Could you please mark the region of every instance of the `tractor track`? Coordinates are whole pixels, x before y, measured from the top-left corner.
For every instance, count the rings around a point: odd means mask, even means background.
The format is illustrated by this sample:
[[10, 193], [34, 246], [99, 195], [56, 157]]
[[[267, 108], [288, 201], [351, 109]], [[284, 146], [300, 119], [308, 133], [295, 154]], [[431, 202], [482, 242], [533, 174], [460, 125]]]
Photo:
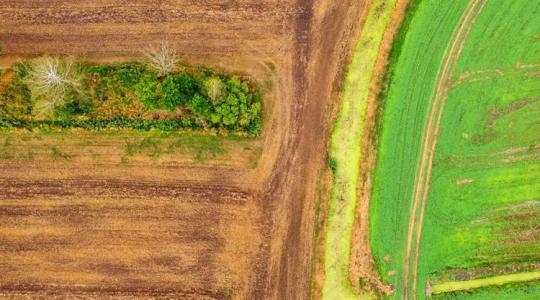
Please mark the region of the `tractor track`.
[[[436, 82], [436, 86], [431, 97], [431, 105], [422, 141], [422, 145], [419, 163], [419, 167], [415, 185], [410, 218], [409, 219], [406, 253], [404, 260], [403, 289], [403, 295], [404, 299], [409, 299], [409, 285], [412, 285], [412, 299], [416, 299], [417, 291], [417, 272], [422, 228], [425, 210], [428, 198], [433, 160], [438, 136], [440, 131], [440, 127], [446, 101], [451, 83], [452, 76], [467, 37], [476, 19], [480, 14], [488, 0], [471, 0], [461, 19], [452, 37], [443, 57], [443, 62], [438, 72]], [[413, 264], [411, 268], [411, 257], [413, 253]]]

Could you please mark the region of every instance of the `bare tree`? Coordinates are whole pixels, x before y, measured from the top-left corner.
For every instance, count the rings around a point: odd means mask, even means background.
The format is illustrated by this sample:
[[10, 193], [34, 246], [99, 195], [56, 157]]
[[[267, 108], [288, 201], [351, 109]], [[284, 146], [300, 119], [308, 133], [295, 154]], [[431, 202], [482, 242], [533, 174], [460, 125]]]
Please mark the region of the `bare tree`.
[[148, 65], [158, 71], [159, 75], [163, 76], [167, 75], [171, 73], [178, 62], [177, 52], [170, 46], [168, 42], [163, 42], [157, 47], [153, 46], [149, 46], [147, 50], [143, 52], [148, 62]]
[[29, 73], [26, 80], [32, 96], [35, 102], [36, 113], [38, 116], [49, 115], [53, 110], [57, 106], [64, 104], [66, 99], [67, 94], [71, 91], [78, 90], [81, 82], [81, 75], [74, 65], [73, 59], [69, 58], [65, 59], [61, 59], [57, 57], [41, 57], [32, 61], [29, 67]]

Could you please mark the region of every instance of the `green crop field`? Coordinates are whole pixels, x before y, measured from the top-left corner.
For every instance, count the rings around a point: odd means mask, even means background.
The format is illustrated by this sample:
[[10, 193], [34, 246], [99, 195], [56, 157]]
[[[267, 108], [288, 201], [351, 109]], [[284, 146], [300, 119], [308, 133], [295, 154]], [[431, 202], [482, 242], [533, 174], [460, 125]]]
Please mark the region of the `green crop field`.
[[[383, 278], [396, 287], [395, 299], [413, 295], [415, 288], [417, 298], [424, 298], [429, 282], [461, 281], [498, 275], [537, 270], [540, 262], [540, 201], [540, 52], [540, 3], [536, 1], [473, 0], [439, 1], [424, 0], [415, 2], [401, 34], [404, 38], [394, 46], [400, 48], [392, 58], [389, 86], [384, 99], [385, 107], [370, 212], [370, 232], [373, 254]], [[540, 290], [533, 288], [516, 290], [510, 285], [497, 295], [503, 298], [514, 293], [520, 297], [540, 297]], [[499, 291], [491, 287], [489, 292], [481, 288], [467, 294], [473, 298], [476, 293], [486, 296]], [[436, 145], [434, 153], [429, 149]], [[426, 195], [422, 203], [422, 192]]]

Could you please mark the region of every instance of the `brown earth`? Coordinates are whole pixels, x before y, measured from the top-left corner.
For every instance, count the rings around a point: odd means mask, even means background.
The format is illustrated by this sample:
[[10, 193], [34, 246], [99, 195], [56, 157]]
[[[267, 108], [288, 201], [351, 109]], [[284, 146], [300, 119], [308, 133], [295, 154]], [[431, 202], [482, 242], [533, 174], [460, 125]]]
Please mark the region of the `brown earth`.
[[103, 0], [99, 1], [77, 0], [2, 0], [0, 4], [0, 36], [6, 55], [0, 64], [6, 66], [19, 57], [43, 53], [76, 55], [95, 61], [129, 60], [140, 56], [137, 51], [164, 40], [176, 47], [186, 61], [249, 75], [262, 85], [271, 80], [273, 86], [265, 95], [265, 127], [261, 138], [252, 142], [263, 150], [255, 167], [241, 160], [231, 163], [225, 158], [199, 162], [183, 158], [172, 163], [139, 159], [125, 166], [112, 159], [91, 160], [77, 159], [60, 161], [0, 159], [0, 297], [27, 298], [93, 298], [278, 299], [306, 299], [308, 292], [317, 184], [326, 165], [326, 146], [331, 110], [351, 45], [351, 33], [356, 26], [362, 1], [302, 0], [160, 0]]

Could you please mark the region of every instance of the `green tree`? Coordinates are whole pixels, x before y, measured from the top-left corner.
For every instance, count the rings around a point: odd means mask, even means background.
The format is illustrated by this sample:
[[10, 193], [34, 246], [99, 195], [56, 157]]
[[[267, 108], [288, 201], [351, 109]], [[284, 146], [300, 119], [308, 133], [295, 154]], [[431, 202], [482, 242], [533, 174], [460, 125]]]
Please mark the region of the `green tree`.
[[176, 77], [172, 76], [168, 76], [161, 85], [161, 91], [163, 95], [163, 100], [162, 104], [167, 110], [171, 111], [175, 110], [180, 104], [187, 102], [188, 99], [183, 98], [177, 83]]
[[187, 74], [183, 74], [179, 75], [171, 75], [167, 77], [163, 83], [162, 90], [164, 96], [163, 103], [163, 107], [172, 110], [176, 109], [179, 105], [187, 103], [198, 93], [200, 89], [197, 81]]
[[155, 76], [147, 76], [135, 85], [135, 93], [143, 105], [148, 109], [157, 109], [161, 108], [160, 97], [160, 84]]
[[203, 96], [199, 94], [195, 94], [188, 103], [188, 105], [193, 112], [197, 115], [202, 117], [206, 117], [210, 114], [211, 110], [211, 106], [208, 100]]

